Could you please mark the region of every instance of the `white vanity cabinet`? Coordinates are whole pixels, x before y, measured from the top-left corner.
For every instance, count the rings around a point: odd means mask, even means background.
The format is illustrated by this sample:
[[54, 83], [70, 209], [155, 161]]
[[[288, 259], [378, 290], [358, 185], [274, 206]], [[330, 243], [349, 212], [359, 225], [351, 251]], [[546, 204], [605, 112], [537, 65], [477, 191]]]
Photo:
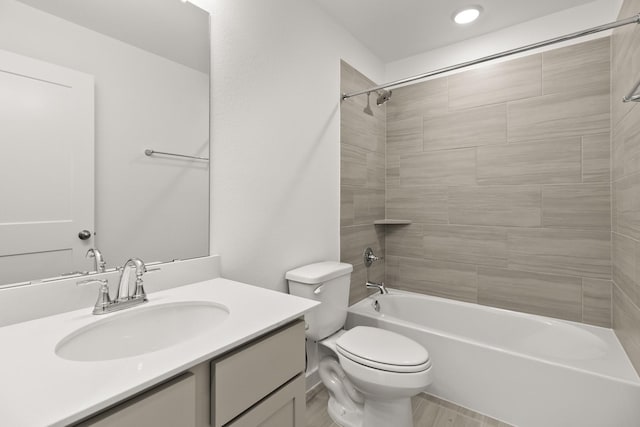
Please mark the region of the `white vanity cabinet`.
[[304, 367], [305, 363], [304, 324], [303, 320], [296, 320], [281, 328], [271, 332], [208, 362], [202, 363], [179, 376], [78, 424], [83, 427], [274, 427], [304, 427], [305, 393]]

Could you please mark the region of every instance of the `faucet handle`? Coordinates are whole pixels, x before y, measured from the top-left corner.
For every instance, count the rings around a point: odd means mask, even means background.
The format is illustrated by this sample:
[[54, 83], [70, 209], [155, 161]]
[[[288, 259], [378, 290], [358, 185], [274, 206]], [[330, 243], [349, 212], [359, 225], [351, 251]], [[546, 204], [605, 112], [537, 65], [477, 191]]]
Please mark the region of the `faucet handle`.
[[106, 279], [95, 279], [93, 280], [88, 280], [77, 282], [78, 285], [83, 284], [88, 284], [97, 283], [101, 285], [99, 290], [99, 294], [93, 309], [93, 314], [102, 314], [107, 313], [108, 308], [112, 303], [109, 293], [108, 280]]
[[367, 247], [364, 252], [363, 254], [364, 264], [365, 262], [365, 267], [369, 267], [374, 263], [372, 262], [378, 261], [383, 259], [383, 257], [379, 257], [374, 254], [373, 250], [369, 247]]
[[98, 279], [92, 278], [94, 279], [90, 279], [78, 281], [76, 283], [77, 286], [82, 286], [94, 284], [104, 284], [104, 282], [108, 282], [108, 280], [104, 279]]
[[154, 269], [147, 269], [143, 263], [142, 268], [136, 272], [136, 277], [134, 294], [131, 297], [131, 299], [141, 299], [145, 302], [148, 301], [143, 285], [143, 274], [150, 270], [154, 271], [160, 268]]
[[131, 299], [142, 299], [147, 302], [147, 298], [146, 293], [143, 286], [143, 281], [141, 277], [138, 277], [136, 280], [135, 287], [135, 291]]

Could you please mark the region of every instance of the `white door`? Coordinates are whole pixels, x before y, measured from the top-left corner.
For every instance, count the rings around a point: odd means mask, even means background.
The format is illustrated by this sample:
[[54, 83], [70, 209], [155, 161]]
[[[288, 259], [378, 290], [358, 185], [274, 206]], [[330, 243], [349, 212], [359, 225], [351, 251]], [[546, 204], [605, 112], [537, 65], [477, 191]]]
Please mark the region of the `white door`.
[[[92, 76], [41, 61], [0, 50], [0, 285], [54, 276], [87, 268], [86, 252], [93, 244], [94, 218], [94, 80]], [[84, 241], [79, 238], [81, 230], [88, 230], [92, 235]]]

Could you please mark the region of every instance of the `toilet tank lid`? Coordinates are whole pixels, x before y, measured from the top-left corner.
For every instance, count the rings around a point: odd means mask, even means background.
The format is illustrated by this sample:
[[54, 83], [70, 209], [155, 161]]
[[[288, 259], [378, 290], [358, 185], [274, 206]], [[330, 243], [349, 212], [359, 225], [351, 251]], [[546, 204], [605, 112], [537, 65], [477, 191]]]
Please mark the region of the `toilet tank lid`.
[[353, 271], [353, 267], [351, 264], [334, 261], [326, 261], [303, 266], [287, 272], [285, 278], [288, 280], [308, 284], [318, 284], [344, 275], [349, 274]]

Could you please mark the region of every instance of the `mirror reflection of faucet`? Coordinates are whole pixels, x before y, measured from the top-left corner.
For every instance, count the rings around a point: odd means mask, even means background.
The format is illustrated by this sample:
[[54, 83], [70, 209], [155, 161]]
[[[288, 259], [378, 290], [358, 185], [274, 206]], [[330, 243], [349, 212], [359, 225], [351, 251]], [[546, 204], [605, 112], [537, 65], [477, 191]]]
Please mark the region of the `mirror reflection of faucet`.
[[106, 262], [101, 252], [96, 248], [90, 248], [86, 254], [86, 258], [94, 258], [94, 270], [98, 273], [104, 273], [106, 270]]

